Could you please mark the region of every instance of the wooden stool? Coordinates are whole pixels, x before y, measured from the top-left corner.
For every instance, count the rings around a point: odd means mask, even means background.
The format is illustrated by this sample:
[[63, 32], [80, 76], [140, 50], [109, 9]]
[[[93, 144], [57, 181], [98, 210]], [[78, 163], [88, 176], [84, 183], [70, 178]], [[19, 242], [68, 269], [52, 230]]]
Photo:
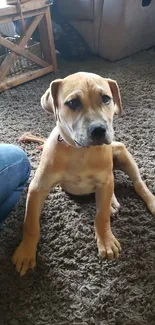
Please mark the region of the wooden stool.
[[[54, 43], [50, 10], [51, 1], [41, 0], [32, 0], [24, 3], [21, 3], [20, 8], [17, 4], [10, 5], [6, 5], [0, 8], [0, 24], [18, 20], [22, 19], [22, 23], [24, 23], [24, 18], [32, 17], [31, 23], [27, 28], [25, 24], [25, 29], [19, 39], [17, 44], [15, 44], [8, 39], [0, 35], [0, 44], [9, 50], [8, 54], [4, 56], [0, 68], [0, 92], [46, 74], [56, 70], [57, 69], [55, 48]], [[33, 69], [25, 72], [21, 71], [16, 74], [12, 75], [9, 74], [10, 68], [16, 61], [20, 57], [25, 58], [24, 61], [28, 60], [33, 62]], [[40, 40], [40, 44], [41, 54], [39, 58], [34, 51], [31, 51], [31, 47], [28, 47], [28, 42], [37, 26], [39, 27]]]

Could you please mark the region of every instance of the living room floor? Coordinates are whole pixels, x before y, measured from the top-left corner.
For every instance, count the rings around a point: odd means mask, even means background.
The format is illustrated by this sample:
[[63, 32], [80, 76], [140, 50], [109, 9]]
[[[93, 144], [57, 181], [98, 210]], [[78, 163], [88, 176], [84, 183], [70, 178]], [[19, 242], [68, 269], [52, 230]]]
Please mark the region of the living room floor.
[[[119, 172], [115, 172], [115, 191], [122, 208], [116, 217], [112, 217], [112, 229], [122, 245], [122, 253], [119, 260], [107, 262], [98, 257], [94, 233], [93, 223], [95, 212], [95, 202], [93, 197], [74, 199], [70, 197], [57, 186], [47, 198], [41, 218], [41, 239], [38, 247], [37, 266], [36, 270], [29, 272], [21, 279], [11, 263], [11, 256], [21, 237], [26, 195], [26, 191], [15, 209], [7, 220], [3, 229], [0, 233], [0, 325], [7, 325], [135, 325], [155, 325], [155, 219], [148, 211], [145, 205], [135, 193], [132, 185], [127, 176]], [[117, 80], [121, 90], [124, 112], [122, 116], [114, 119], [115, 138], [125, 143], [137, 161], [140, 171], [150, 190], [155, 194], [155, 52], [149, 50], [115, 63], [106, 62], [99, 58], [91, 58], [85, 62], [59, 62], [59, 71], [54, 75], [48, 75], [0, 94], [0, 141], [17, 144], [18, 137], [27, 131], [42, 136], [48, 136], [54, 125], [54, 118], [46, 115], [40, 105], [40, 98], [53, 78], [62, 77], [77, 71], [90, 71]], [[38, 165], [41, 153], [37, 148], [37, 144], [20, 144], [27, 153], [30, 159], [32, 167], [32, 177]]]

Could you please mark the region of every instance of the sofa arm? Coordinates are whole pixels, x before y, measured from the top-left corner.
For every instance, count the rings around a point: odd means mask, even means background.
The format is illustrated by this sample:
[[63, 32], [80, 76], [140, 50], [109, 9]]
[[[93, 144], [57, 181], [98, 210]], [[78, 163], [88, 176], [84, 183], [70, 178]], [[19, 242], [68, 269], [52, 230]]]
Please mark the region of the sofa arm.
[[56, 0], [56, 3], [60, 13], [66, 17], [73, 26], [82, 36], [85, 41], [86, 41], [90, 48], [94, 53], [98, 53], [99, 49], [98, 50], [99, 42], [99, 35], [101, 19], [103, 10], [103, 6], [104, 0]]
[[142, 6], [142, 0], [104, 0], [104, 3], [102, 16], [99, 37], [99, 55], [107, 59], [112, 61], [120, 59], [155, 45], [155, 0], [150, 1], [149, 5], [145, 7]]

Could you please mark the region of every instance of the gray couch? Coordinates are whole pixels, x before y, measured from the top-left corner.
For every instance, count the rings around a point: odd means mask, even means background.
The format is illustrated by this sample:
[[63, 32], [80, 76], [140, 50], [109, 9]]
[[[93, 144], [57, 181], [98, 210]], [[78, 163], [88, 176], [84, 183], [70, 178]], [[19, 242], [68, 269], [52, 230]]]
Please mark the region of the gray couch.
[[[141, 50], [146, 49], [154, 45], [155, 45], [155, 1], [152, 0], [150, 4], [146, 6], [142, 6], [142, 0], [57, 0], [58, 7], [60, 11], [80, 33], [86, 41], [93, 52], [93, 53], [97, 54], [106, 59], [113, 61], [135, 53]], [[143, 4], [147, 4], [148, 0], [143, 0]]]

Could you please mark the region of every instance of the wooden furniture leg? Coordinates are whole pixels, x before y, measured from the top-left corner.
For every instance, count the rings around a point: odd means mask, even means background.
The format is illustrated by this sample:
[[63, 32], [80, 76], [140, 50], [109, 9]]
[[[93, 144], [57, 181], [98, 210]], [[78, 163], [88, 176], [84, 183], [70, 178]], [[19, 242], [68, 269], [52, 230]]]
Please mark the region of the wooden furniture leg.
[[53, 70], [56, 71], [57, 69], [56, 56], [54, 43], [53, 32], [52, 24], [51, 20], [50, 11], [49, 7], [48, 7], [43, 18], [40, 22], [39, 25], [40, 41], [42, 52], [46, 61], [53, 65]]
[[[11, 42], [11, 40], [0, 35], [0, 45], [9, 50], [9, 53], [5, 54], [0, 57], [0, 92], [1, 92], [25, 82], [29, 81], [51, 72], [56, 71], [57, 67], [54, 41], [50, 11], [50, 5], [52, 5], [52, 0], [7, 0], [13, 5], [7, 5], [3, 7], [0, 6], [0, 24], [32, 17], [32, 22], [27, 26], [23, 21], [23, 32], [21, 32], [20, 37], [17, 43]], [[28, 44], [29, 39], [37, 27], [39, 27], [40, 37], [40, 43], [31, 45]]]
[[[0, 67], [0, 81], [3, 81], [7, 74], [12, 64], [16, 57], [16, 53], [15, 52], [11, 52], [13, 53], [8, 54], [2, 63]], [[19, 48], [24, 49], [26, 43], [30, 38], [33, 32], [42, 18], [44, 16], [42, 15], [35, 17], [33, 21], [29, 27], [28, 28], [24, 37], [21, 38], [18, 45]], [[4, 37], [0, 36], [0, 44], [3, 45], [3, 38]]]

